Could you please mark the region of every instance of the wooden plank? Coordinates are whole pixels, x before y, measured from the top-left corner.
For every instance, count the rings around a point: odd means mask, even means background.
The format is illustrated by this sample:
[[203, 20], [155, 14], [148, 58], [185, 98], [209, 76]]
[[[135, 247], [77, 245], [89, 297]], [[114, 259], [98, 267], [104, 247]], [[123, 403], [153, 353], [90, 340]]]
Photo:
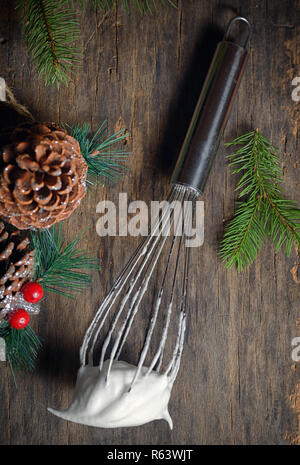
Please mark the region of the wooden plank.
[[287, 193], [298, 201], [299, 186], [297, 164], [299, 105], [291, 100], [291, 78], [299, 74], [299, 26], [296, 13], [299, 1], [231, 1], [232, 8], [221, 6], [217, 0], [179, 0], [177, 10], [160, 8], [154, 16], [141, 17], [135, 10], [128, 16], [121, 7], [105, 16], [89, 7], [80, 17], [82, 33], [80, 43], [84, 50], [83, 67], [68, 88], [45, 88], [28, 56], [14, 8], [10, 1], [1, 6], [0, 35], [7, 40], [0, 45], [0, 72], [13, 88], [18, 99], [42, 120], [77, 122], [90, 121], [94, 128], [107, 117], [109, 128], [124, 126], [130, 130], [129, 147], [132, 153], [128, 161], [130, 172], [120, 183], [112, 187], [99, 187], [83, 201], [80, 207], [66, 224], [66, 237], [71, 238], [85, 223], [89, 227], [85, 245], [102, 259], [103, 270], [94, 276], [93, 287], [80, 294], [75, 302], [52, 296], [47, 297], [47, 311], [35, 319], [34, 325], [45, 342], [37, 372], [18, 378], [19, 389], [15, 389], [8, 367], [1, 366], [0, 444], [282, 444], [286, 432], [296, 427], [296, 418], [286, 401], [300, 375], [291, 369], [291, 340], [296, 334], [295, 323], [298, 315], [299, 285], [293, 282], [289, 271], [296, 258], [295, 254], [288, 258], [281, 252], [275, 255], [271, 245], [265, 246], [254, 266], [240, 275], [234, 270], [226, 271], [217, 256], [217, 244], [222, 235], [223, 223], [233, 212], [235, 178], [230, 175], [225, 158], [227, 151], [221, 147], [205, 191], [205, 241], [200, 250], [192, 254], [190, 292], [190, 311], [183, 363], [173, 391], [170, 409], [175, 425], [172, 433], [165, 422], [157, 422], [136, 428], [101, 430], [65, 422], [47, 413], [46, 406], [67, 407], [72, 395], [78, 363], [78, 350], [85, 331], [99, 303], [137, 244], [137, 238], [98, 238], [95, 226], [98, 217], [95, 208], [98, 201], [106, 198], [116, 201], [120, 192], [128, 192], [128, 199], [159, 200], [167, 195], [171, 169], [183, 139], [215, 47], [228, 20], [237, 13], [248, 16], [254, 27], [250, 58], [224, 137], [229, 141], [246, 130], [258, 127], [281, 150]]

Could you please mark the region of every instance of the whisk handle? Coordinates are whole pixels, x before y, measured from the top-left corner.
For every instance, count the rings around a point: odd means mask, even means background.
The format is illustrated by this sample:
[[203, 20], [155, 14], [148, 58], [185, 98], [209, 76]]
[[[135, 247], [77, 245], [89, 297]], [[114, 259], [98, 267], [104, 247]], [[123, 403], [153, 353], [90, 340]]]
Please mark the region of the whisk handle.
[[[229, 24], [223, 41], [218, 44], [198, 101], [188, 130], [171, 180], [172, 184], [186, 185], [193, 188], [202, 193], [212, 165], [229, 116], [229, 112], [245, 66], [248, 54], [248, 45], [251, 35], [252, 29], [247, 19], [242, 17], [237, 17], [232, 19]], [[231, 41], [227, 40], [232, 24], [237, 21], [244, 21], [248, 27], [248, 34], [246, 42], [243, 46]]]

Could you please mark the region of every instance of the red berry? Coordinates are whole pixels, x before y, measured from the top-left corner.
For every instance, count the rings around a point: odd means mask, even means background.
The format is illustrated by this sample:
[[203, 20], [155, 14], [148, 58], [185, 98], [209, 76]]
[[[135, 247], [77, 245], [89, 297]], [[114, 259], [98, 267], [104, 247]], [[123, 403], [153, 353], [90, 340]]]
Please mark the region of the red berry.
[[17, 308], [8, 314], [8, 320], [11, 327], [15, 329], [21, 329], [25, 328], [28, 324], [30, 320], [30, 317], [27, 311], [21, 308]]
[[28, 302], [32, 303], [36, 303], [40, 301], [42, 299], [43, 295], [44, 292], [42, 287], [39, 283], [35, 282], [28, 282], [22, 287], [21, 292], [23, 293], [24, 299]]

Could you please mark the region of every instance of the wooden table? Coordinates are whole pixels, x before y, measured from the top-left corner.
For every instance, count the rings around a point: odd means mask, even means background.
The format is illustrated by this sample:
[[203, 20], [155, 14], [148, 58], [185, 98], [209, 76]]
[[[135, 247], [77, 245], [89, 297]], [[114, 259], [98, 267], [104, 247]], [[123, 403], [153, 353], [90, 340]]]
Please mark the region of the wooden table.
[[84, 49], [83, 65], [68, 88], [45, 87], [27, 54], [13, 2], [6, 1], [1, 4], [0, 34], [5, 40], [0, 46], [0, 73], [14, 90], [17, 98], [43, 121], [90, 122], [94, 128], [106, 118], [111, 131], [125, 126], [129, 131], [128, 144], [131, 154], [128, 160], [129, 174], [113, 187], [99, 187], [83, 201], [79, 209], [65, 224], [66, 237], [71, 238], [86, 225], [88, 229], [86, 244], [91, 253], [101, 258], [102, 270], [93, 276], [93, 285], [72, 301], [50, 295], [46, 299], [47, 310], [33, 320], [34, 327], [45, 343], [35, 374], [19, 375], [17, 391], [8, 367], [1, 365], [0, 444], [283, 444], [287, 433], [297, 429], [297, 417], [290, 407], [289, 399], [299, 379], [299, 366], [291, 358], [291, 339], [300, 334], [295, 324], [299, 314], [299, 285], [293, 281], [290, 269], [299, 259], [294, 251], [288, 259], [282, 250], [276, 254], [270, 243], [264, 247], [254, 265], [243, 273], [225, 269], [217, 255], [224, 222], [234, 211], [235, 181], [226, 165], [225, 148], [221, 146], [205, 192], [205, 243], [193, 256], [191, 267], [191, 312], [188, 319], [188, 336], [181, 370], [174, 387], [170, 408], [175, 426], [172, 432], [163, 421], [135, 428], [104, 430], [64, 422], [46, 412], [48, 406], [67, 407], [72, 395], [78, 363], [78, 350], [85, 331], [101, 299], [139, 242], [136, 238], [99, 238], [96, 233], [96, 203], [104, 199], [117, 200], [118, 192], [127, 192], [129, 199], [157, 200], [166, 197], [171, 161], [177, 156], [216, 43], [230, 18], [238, 13], [247, 16], [254, 26], [250, 57], [225, 134], [226, 141], [256, 127], [280, 149], [285, 185], [289, 197], [299, 200], [298, 137], [300, 103], [292, 100], [292, 79], [300, 74], [300, 56], [299, 1], [241, 1], [221, 2], [213, 0], [179, 0], [177, 9], [159, 7], [159, 13], [143, 17], [135, 10], [128, 16], [121, 7], [105, 16], [89, 7], [85, 13], [79, 13], [81, 28], [80, 44]]

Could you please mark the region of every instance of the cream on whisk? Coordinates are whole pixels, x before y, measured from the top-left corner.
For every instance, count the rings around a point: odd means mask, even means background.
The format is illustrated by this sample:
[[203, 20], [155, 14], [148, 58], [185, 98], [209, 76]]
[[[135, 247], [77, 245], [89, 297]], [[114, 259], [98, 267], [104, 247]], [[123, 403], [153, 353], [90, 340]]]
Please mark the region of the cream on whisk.
[[48, 411], [63, 419], [90, 426], [108, 428], [138, 426], [156, 420], [162, 419], [166, 420], [172, 430], [172, 420], [168, 411], [168, 405], [174, 380], [172, 376], [154, 371], [148, 372], [148, 367], [142, 367], [141, 371], [133, 385], [131, 386], [137, 367], [123, 361], [113, 361], [107, 381], [107, 373], [110, 361], [106, 359], [100, 372], [99, 366], [82, 365], [78, 372], [76, 386], [73, 400], [69, 408], [63, 412], [48, 408]]

